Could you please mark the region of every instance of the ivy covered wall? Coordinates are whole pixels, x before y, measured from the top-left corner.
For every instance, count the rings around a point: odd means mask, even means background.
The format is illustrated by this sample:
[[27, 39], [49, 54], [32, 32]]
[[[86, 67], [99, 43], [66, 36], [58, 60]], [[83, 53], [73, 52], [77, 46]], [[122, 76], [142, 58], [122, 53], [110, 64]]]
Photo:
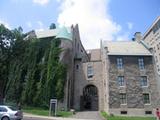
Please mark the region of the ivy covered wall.
[[[13, 31], [11, 31], [7, 29], [11, 36], [15, 36], [13, 38], [12, 44], [10, 44], [9, 48], [10, 52], [8, 53], [10, 57], [6, 58], [8, 62], [7, 63], [7, 70], [0, 72], [5, 72], [4, 76], [0, 76], [0, 82], [3, 82], [5, 77], [5, 84], [0, 86], [1, 87], [5, 86], [3, 90], [0, 91], [4, 91], [3, 96], [6, 100], [7, 101], [11, 101], [17, 103], [21, 102], [23, 104], [33, 106], [44, 107], [48, 107], [50, 98], [57, 98], [58, 100], [62, 100], [64, 95], [64, 87], [66, 79], [66, 66], [62, 63], [59, 60], [59, 56], [62, 51], [62, 49], [58, 47], [61, 43], [60, 39], [50, 38], [40, 39], [34, 38], [30, 38], [26, 40], [24, 40], [25, 35], [24, 35], [20, 29], [16, 29]], [[0, 54], [0, 58], [3, 58], [2, 54]], [[3, 67], [5, 67], [3, 63], [3, 65], [0, 64]], [[1, 96], [3, 92], [0, 92]], [[0, 26], [0, 31], [2, 28]], [[4, 29], [6, 29], [3, 25]], [[0, 33], [3, 34], [3, 32]]]

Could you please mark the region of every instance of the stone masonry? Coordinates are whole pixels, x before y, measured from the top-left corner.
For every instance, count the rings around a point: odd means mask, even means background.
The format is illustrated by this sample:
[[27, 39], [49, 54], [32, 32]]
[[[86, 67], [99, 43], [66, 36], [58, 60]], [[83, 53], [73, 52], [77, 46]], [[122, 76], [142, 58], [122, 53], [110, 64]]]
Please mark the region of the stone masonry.
[[[63, 28], [63, 32], [58, 36], [57, 32], [53, 30], [48, 31], [47, 35], [40, 33], [38, 35], [44, 37], [49, 35], [57, 38], [62, 41], [60, 46], [63, 50], [60, 56], [60, 60], [67, 65], [67, 75], [64, 94], [65, 92], [64, 100], [59, 102], [59, 109], [65, 108], [66, 109], [74, 109], [79, 111], [86, 110], [92, 111], [94, 110], [105, 111], [110, 114], [121, 115], [121, 114], [138, 116], [147, 115], [153, 115], [155, 108], [160, 107], [160, 100], [158, 94], [157, 79], [155, 73], [154, 65], [153, 56], [151, 52], [147, 47], [142, 44], [141, 40], [136, 41], [124, 42], [112, 42], [108, 44], [106, 41], [101, 42], [101, 46], [100, 49], [85, 50], [81, 42], [79, 32], [78, 25], [72, 26], [70, 31], [72, 35], [70, 39], [69, 36], [63, 36], [69, 34], [65, 32], [68, 30]], [[124, 76], [125, 85], [120, 87], [118, 84], [117, 79], [118, 76]], [[145, 69], [140, 70], [138, 64], [138, 58], [143, 58], [144, 62]], [[141, 76], [146, 76], [147, 80], [147, 86], [140, 86], [140, 80]], [[119, 70], [117, 67], [117, 58], [123, 58], [123, 68]], [[120, 93], [126, 94], [126, 103], [121, 105], [120, 101]], [[144, 93], [149, 94], [149, 104], [144, 104]]]
[[[123, 56], [124, 64], [124, 69], [120, 70], [117, 69], [116, 62], [116, 56], [110, 56], [109, 61], [110, 61], [109, 78], [109, 92], [110, 98], [109, 102], [110, 108], [121, 108], [125, 107], [120, 105], [119, 97], [119, 93], [126, 93], [127, 95], [127, 103], [126, 107], [129, 108], [146, 108], [146, 107], [143, 102], [143, 98], [142, 94], [145, 93], [149, 93], [151, 96], [151, 101], [155, 101], [148, 106], [151, 106], [155, 108], [157, 107], [157, 104], [155, 103], [159, 102], [154, 100], [157, 100], [157, 92], [158, 94], [156, 83], [152, 61], [152, 57], [144, 57], [145, 63], [145, 69], [141, 71], [138, 67], [138, 58], [140, 58], [136, 56], [134, 57], [129, 57]], [[147, 87], [144, 87], [140, 86], [140, 76], [147, 76], [149, 84]], [[117, 76], [124, 76], [125, 82], [126, 82], [126, 86], [124, 87], [119, 87], [117, 83]]]

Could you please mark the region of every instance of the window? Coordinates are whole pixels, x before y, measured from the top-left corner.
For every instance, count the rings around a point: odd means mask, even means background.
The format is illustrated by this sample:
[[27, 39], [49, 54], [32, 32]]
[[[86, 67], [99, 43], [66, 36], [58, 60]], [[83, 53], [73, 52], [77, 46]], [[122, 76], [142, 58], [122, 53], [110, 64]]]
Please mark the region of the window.
[[141, 76], [140, 80], [141, 86], [147, 86], [148, 84], [147, 80], [147, 76]]
[[145, 111], [146, 116], [148, 114], [152, 114], [152, 111]]
[[88, 78], [92, 78], [93, 76], [93, 68], [90, 64], [87, 68], [87, 72]]
[[9, 108], [14, 111], [17, 111], [18, 109], [18, 108], [10, 106], [7, 108]]
[[77, 71], [79, 69], [79, 65], [77, 63], [76, 67]]
[[145, 104], [150, 104], [150, 100], [149, 95], [148, 93], [144, 93], [143, 96], [144, 105]]
[[144, 68], [144, 59], [143, 58], [139, 58], [138, 61], [139, 69], [143, 70]]
[[160, 19], [153, 27], [153, 31], [154, 35], [159, 29], [160, 27]]
[[126, 93], [120, 93], [120, 103], [122, 104], [126, 104], [126, 100], [127, 102], [126, 98], [127, 99], [126, 97]]
[[123, 67], [123, 62], [122, 58], [117, 58], [117, 67], [118, 69], [122, 69]]
[[127, 114], [127, 111], [121, 111], [121, 114]]
[[118, 85], [121, 86], [125, 86], [124, 77], [125, 76], [118, 76], [117, 81], [118, 79]]
[[7, 112], [7, 109], [3, 107], [0, 107], [0, 112]]

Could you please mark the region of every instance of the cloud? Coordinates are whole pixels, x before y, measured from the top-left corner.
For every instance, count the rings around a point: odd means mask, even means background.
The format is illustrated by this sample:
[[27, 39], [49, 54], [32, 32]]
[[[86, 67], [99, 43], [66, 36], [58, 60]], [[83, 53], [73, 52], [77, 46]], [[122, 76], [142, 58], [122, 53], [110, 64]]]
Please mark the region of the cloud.
[[133, 27], [133, 23], [129, 22], [127, 22], [128, 29], [131, 30]]
[[43, 28], [43, 24], [42, 21], [37, 21], [37, 25], [38, 24], [40, 28]]
[[51, 0], [33, 0], [33, 3], [38, 4], [43, 6], [48, 4], [50, 1]]
[[8, 22], [4, 21], [0, 19], [0, 24], [3, 24], [6, 28], [11, 29], [11, 27]]
[[127, 31], [126, 33], [119, 35], [116, 37], [116, 41], [129, 41], [129, 33]]
[[36, 30], [37, 31], [43, 31], [44, 29], [44, 23], [43, 25], [42, 21], [37, 21], [38, 27]]
[[32, 28], [32, 24], [29, 20], [27, 23], [26, 21], [26, 24], [28, 28]]
[[109, 0], [58, 0], [56, 1], [60, 2], [60, 12], [57, 20], [60, 26], [64, 26], [63, 25], [67, 26], [71, 26], [73, 24], [77, 24], [77, 22], [79, 26], [82, 43], [86, 49], [99, 48], [100, 44], [100, 39], [109, 40], [114, 40], [116, 35], [122, 30], [122, 27], [120, 25], [113, 21], [109, 13], [108, 8], [109, 10], [108, 4], [109, 6]]

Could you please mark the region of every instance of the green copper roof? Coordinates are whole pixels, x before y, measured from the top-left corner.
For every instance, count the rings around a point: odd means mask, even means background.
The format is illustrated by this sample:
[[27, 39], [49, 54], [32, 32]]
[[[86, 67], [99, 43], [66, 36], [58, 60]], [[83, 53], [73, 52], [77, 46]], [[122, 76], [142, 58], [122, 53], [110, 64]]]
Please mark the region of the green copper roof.
[[61, 38], [68, 40], [72, 40], [72, 36], [71, 31], [66, 28], [67, 27], [62, 27], [61, 29], [60, 27], [58, 34], [57, 32], [56, 38], [60, 38], [63, 39]]

